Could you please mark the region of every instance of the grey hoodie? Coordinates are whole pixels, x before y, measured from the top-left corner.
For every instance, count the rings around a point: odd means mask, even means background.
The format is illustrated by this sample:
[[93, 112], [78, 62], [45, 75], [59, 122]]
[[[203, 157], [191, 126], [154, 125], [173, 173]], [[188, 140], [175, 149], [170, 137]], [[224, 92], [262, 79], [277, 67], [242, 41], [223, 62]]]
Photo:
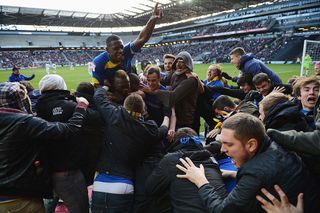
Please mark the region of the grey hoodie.
[[187, 51], [183, 51], [181, 52], [177, 55], [175, 60], [174, 61], [173, 66], [175, 70], [176, 68], [176, 64], [178, 59], [182, 59], [183, 60], [185, 64], [192, 73], [193, 69], [193, 61], [191, 56], [190, 53], [186, 52]]

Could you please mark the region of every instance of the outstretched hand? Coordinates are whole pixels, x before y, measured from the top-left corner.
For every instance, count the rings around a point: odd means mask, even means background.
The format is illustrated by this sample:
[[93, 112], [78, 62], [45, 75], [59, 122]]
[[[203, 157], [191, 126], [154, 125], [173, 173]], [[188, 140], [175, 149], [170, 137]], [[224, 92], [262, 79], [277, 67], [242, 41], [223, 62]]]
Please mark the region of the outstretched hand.
[[176, 166], [178, 169], [185, 173], [186, 174], [180, 175], [178, 173], [177, 177], [180, 178], [185, 178], [192, 182], [193, 183], [199, 188], [203, 185], [207, 183], [209, 183], [205, 176], [204, 168], [202, 164], [200, 164], [200, 167], [196, 167], [190, 158], [186, 157], [185, 160], [181, 158], [179, 159], [183, 166], [182, 166], [178, 164]]
[[274, 93], [281, 93], [285, 92], [286, 88], [285, 90], [285, 87], [281, 86], [279, 86], [275, 87], [272, 91]]
[[258, 195], [257, 194], [256, 198], [262, 205], [261, 207], [268, 213], [303, 213], [303, 195], [301, 192], [298, 196], [298, 199], [297, 206], [290, 204], [288, 198], [278, 185], [275, 185], [274, 187], [280, 197], [280, 201], [265, 189], [263, 187], [261, 190], [262, 192], [271, 202], [268, 201], [262, 197]]
[[221, 129], [219, 128], [217, 128], [212, 130], [207, 134], [207, 138], [215, 138], [221, 131]]
[[159, 20], [162, 19], [163, 15], [163, 11], [161, 7], [158, 7], [159, 3], [157, 2], [154, 8], [153, 15], [155, 18]]

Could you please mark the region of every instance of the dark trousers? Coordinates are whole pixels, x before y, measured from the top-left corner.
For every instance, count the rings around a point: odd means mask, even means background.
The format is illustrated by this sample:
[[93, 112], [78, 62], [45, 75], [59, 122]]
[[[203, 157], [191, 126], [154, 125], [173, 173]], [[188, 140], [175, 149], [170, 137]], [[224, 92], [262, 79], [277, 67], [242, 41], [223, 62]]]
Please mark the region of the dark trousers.
[[91, 209], [92, 213], [131, 213], [133, 204], [134, 196], [133, 194], [113, 194], [93, 191], [92, 200], [92, 204]]
[[63, 200], [70, 213], [89, 213], [89, 207], [88, 194], [85, 180], [83, 175], [80, 170], [73, 170], [75, 171], [56, 172], [53, 176], [53, 185], [55, 194], [55, 198], [51, 200], [46, 200], [45, 202], [46, 212], [54, 212], [56, 206], [60, 197]]

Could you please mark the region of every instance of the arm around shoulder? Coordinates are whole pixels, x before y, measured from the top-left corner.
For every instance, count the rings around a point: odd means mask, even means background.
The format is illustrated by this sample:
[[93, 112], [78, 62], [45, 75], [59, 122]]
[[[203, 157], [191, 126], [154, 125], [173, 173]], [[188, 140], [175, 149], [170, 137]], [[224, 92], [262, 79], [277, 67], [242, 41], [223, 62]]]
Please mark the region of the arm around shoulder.
[[25, 120], [25, 130], [30, 137], [35, 139], [50, 140], [50, 139], [59, 137], [60, 138], [66, 138], [76, 134], [80, 132], [86, 112], [86, 107], [84, 103], [80, 103], [82, 104], [78, 104], [74, 111], [73, 116], [69, 119], [67, 123], [53, 122], [49, 122], [37, 117], [31, 116]]

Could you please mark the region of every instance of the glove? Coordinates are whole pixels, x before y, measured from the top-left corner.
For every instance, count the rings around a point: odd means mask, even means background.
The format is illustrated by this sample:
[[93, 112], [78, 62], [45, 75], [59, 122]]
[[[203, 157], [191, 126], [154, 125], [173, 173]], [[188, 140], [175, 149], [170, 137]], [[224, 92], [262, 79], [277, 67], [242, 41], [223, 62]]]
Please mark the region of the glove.
[[228, 80], [232, 80], [232, 78], [228, 73], [224, 72], [223, 73], [222, 71], [221, 76]]

